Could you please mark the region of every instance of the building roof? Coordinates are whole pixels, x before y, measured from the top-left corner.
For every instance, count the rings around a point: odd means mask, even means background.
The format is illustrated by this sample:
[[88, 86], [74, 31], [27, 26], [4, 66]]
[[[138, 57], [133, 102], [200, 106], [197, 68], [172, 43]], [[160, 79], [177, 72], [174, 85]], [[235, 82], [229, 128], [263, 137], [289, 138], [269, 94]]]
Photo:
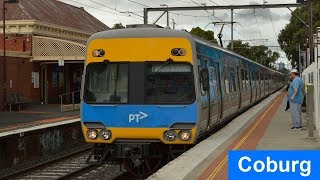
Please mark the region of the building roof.
[[[6, 4], [7, 9], [6, 20], [35, 20], [48, 23], [66, 27], [73, 28], [87, 32], [92, 33], [102, 31], [109, 29], [109, 27], [94, 17], [86, 11], [81, 7], [77, 7], [55, 0], [19, 0], [19, 3], [11, 4]], [[2, 12], [0, 15], [2, 21]]]

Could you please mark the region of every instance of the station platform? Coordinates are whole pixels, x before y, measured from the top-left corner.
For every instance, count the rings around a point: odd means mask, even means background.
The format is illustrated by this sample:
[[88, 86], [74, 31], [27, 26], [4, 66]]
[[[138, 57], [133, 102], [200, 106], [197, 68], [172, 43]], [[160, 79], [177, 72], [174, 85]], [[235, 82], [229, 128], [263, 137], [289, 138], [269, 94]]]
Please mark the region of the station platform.
[[[305, 127], [301, 130], [291, 130], [291, 117], [290, 112], [285, 111], [286, 103], [286, 91], [282, 89], [267, 98], [255, 106], [251, 108], [236, 118], [223, 128], [208, 138], [204, 140], [188, 151], [169, 163], [147, 179], [191, 179], [200, 179], [221, 180], [228, 179], [228, 150], [295, 150], [320, 149], [320, 140], [318, 136], [308, 137], [308, 131]], [[303, 124], [306, 125], [306, 113], [302, 113]]]
[[18, 129], [32, 127], [32, 126], [48, 124], [53, 123], [60, 122], [73, 119], [78, 119], [80, 116], [80, 111], [78, 110], [72, 111], [60, 112], [60, 105], [56, 104], [47, 104], [43, 105], [31, 105], [26, 109], [19, 111], [4, 112], [0, 112], [0, 133], [5, 132], [16, 130]]

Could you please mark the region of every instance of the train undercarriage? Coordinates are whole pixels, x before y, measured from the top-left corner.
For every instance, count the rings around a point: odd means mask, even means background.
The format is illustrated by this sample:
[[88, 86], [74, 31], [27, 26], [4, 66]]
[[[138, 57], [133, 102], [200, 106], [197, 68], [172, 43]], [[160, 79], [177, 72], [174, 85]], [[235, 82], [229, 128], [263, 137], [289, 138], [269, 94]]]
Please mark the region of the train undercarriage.
[[174, 159], [189, 149], [192, 145], [167, 145], [160, 143], [153, 143], [155, 142], [147, 143], [129, 143], [125, 143], [105, 144], [95, 144], [90, 155], [87, 160], [87, 163], [95, 164], [99, 164], [104, 163], [124, 165], [125, 169], [133, 175], [137, 177], [147, 177], [155, 172], [164, 165], [173, 159]]

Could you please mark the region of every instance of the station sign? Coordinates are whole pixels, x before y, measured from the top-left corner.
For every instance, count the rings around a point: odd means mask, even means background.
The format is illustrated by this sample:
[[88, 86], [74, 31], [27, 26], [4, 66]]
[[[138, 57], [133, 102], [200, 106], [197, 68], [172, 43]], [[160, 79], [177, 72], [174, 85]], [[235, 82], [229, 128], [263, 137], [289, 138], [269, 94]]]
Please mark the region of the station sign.
[[283, 180], [286, 179], [294, 180], [303, 179], [320, 179], [320, 151], [316, 150], [254, 150], [250, 151], [246, 150], [242, 150], [238, 151], [229, 151], [228, 158], [228, 179], [233, 180], [240, 179], [238, 178], [249, 180], [258, 180], [270, 179], [274, 180], [279, 179]]
[[60, 66], [64, 66], [64, 60], [58, 60], [58, 65]]

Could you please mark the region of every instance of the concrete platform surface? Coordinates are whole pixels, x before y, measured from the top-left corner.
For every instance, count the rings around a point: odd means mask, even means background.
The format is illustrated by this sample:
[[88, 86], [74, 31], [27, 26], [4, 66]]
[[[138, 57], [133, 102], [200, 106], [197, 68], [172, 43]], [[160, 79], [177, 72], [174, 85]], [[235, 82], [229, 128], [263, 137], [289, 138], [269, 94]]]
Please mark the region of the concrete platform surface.
[[308, 137], [308, 132], [306, 118], [306, 113], [302, 112], [302, 118], [304, 126], [303, 130], [294, 130], [296, 131], [291, 130], [291, 117], [290, 112], [284, 111], [286, 106], [286, 99], [284, 99], [281, 104], [279, 108], [275, 114], [270, 124], [267, 128], [265, 133], [259, 142], [257, 149], [264, 150], [272, 149], [273, 150], [291, 150], [295, 149], [298, 150], [302, 149], [304, 150], [311, 149], [315, 149], [320, 150], [320, 142], [319, 137], [314, 130], [314, 137], [312, 138]]
[[27, 108], [20, 111], [2, 112], [0, 112], [0, 132], [2, 132], [14, 130], [37, 125], [56, 122], [78, 118], [80, 117], [80, 110], [64, 112], [60, 112], [60, 105], [56, 105], [54, 104], [52, 105], [33, 105]]

